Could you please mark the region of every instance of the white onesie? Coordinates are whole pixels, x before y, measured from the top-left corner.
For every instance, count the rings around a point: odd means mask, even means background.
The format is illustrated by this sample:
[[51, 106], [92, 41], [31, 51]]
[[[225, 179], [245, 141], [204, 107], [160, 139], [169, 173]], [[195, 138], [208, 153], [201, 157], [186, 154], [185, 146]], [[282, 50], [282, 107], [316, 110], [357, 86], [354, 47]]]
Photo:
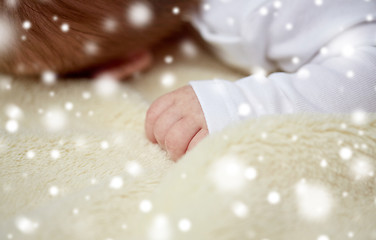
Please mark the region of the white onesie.
[[210, 133], [218, 131], [228, 125], [244, 119], [256, 117], [267, 114], [284, 114], [300, 112], [342, 113], [363, 112], [376, 112], [376, 0], [212, 0], [205, 0], [199, 14], [192, 17], [191, 21], [206, 42], [210, 44], [214, 52], [226, 63], [244, 71], [253, 73], [252, 75], [234, 82], [216, 79], [217, 80], [194, 81], [190, 82], [201, 104]]

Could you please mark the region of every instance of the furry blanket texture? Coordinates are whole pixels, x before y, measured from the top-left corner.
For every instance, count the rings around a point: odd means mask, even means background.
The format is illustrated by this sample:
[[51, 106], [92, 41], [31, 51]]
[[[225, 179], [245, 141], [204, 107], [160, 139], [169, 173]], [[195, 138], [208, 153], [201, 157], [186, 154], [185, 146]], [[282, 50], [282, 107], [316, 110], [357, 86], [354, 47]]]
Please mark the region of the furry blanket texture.
[[[376, 115], [359, 112], [355, 114], [299, 114], [279, 116], [267, 116], [249, 120], [206, 138], [195, 148], [176, 163], [172, 162], [163, 150], [146, 139], [144, 131], [145, 113], [150, 102], [160, 95], [183, 85], [192, 80], [219, 78], [233, 80], [242, 76], [219, 63], [191, 40], [185, 38], [174, 41], [173, 45], [158, 50], [153, 68], [126, 81], [114, 86], [89, 80], [61, 80], [51, 86], [32, 79], [18, 79], [2, 76], [0, 82], [1, 127], [0, 144], [0, 239], [91, 239], [112, 240], [127, 239], [144, 240], [182, 240], [297, 239], [325, 240], [344, 239], [376, 239]], [[167, 65], [164, 60], [168, 54], [175, 60]]]

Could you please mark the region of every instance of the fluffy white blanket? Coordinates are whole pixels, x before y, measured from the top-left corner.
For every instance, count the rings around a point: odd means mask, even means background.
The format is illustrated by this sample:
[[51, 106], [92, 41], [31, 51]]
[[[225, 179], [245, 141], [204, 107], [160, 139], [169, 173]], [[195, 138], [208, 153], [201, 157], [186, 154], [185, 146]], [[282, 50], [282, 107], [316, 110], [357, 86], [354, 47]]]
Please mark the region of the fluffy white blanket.
[[[176, 164], [169, 160], [164, 151], [147, 141], [143, 127], [145, 113], [150, 100], [191, 80], [214, 78], [235, 79], [239, 76], [198, 50], [198, 56], [190, 42], [178, 42], [174, 47], [159, 50], [156, 67], [126, 83], [116, 86], [98, 83], [102, 92], [93, 87], [93, 80], [63, 80], [51, 86], [46, 86], [35, 80], [0, 78], [0, 104], [5, 113], [1, 117], [0, 185], [0, 239], [148, 239], [152, 240], [187, 239], [203, 240], [210, 239], [310, 239], [314, 240], [343, 239], [376, 239], [376, 182], [375, 178], [376, 150], [376, 114], [337, 115], [303, 114], [283, 116], [269, 116], [251, 120], [208, 137]], [[163, 60], [166, 55], [174, 55], [175, 63], [165, 64]], [[181, 48], [188, 53], [189, 59], [180, 55]], [[102, 96], [112, 91], [110, 98]]]

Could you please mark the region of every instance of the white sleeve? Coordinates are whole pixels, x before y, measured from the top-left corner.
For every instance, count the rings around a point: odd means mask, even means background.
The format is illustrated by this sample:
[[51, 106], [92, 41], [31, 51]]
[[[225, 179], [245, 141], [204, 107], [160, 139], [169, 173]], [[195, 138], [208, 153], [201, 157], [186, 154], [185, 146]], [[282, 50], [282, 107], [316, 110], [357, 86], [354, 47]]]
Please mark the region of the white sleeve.
[[267, 114], [283, 114], [300, 112], [347, 113], [355, 111], [376, 112], [376, 47], [371, 45], [363, 45], [351, 50], [351, 56], [336, 55], [320, 59], [319, 61], [309, 63], [300, 68], [296, 73], [274, 73], [266, 77], [252, 75], [236, 82], [232, 82], [221, 80], [195, 81], [190, 82], [201, 104], [210, 133], [218, 131], [230, 124], [235, 123], [243, 119], [261, 116]]
[[268, 76], [252, 75], [234, 83], [222, 80], [208, 81], [195, 81], [191, 83], [203, 109], [210, 132], [215, 132], [230, 124], [246, 118], [256, 117], [267, 114], [281, 114], [301, 112], [350, 112], [358, 110], [376, 112], [376, 21], [376, 1], [345, 0], [315, 1], [307, 0], [285, 0], [281, 1], [267, 0], [235, 0], [229, 1], [205, 0], [211, 7], [192, 18], [192, 23], [219, 58], [225, 62], [244, 71], [260, 69], [265, 73], [281, 71]]
[[[222, 0], [204, 0], [201, 12], [192, 15], [190, 20], [203, 39], [207, 43], [214, 54], [225, 63], [247, 74], [251, 73], [260, 68], [269, 73], [277, 71], [294, 72], [300, 67], [313, 59], [320, 49], [334, 39], [350, 31], [349, 42], [356, 44], [364, 40], [362, 34], [354, 33], [353, 28], [365, 23], [375, 23], [376, 17], [376, 1], [352, 0], [335, 0], [325, 1], [303, 0]], [[375, 43], [374, 28], [368, 30], [372, 35], [373, 43]], [[293, 58], [298, 58], [298, 63], [292, 63]]]

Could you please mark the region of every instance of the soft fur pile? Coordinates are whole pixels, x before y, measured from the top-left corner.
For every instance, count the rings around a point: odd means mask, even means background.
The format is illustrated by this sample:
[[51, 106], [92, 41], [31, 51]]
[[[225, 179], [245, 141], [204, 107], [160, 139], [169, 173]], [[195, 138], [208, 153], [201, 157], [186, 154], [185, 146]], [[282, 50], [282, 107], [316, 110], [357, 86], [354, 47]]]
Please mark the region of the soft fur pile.
[[[188, 80], [209, 79], [215, 77], [226, 79], [236, 79], [240, 77], [202, 52], [193, 59], [182, 57], [179, 53], [179, 40], [174, 47], [161, 49], [156, 58], [157, 63], [154, 68], [126, 83], [110, 98], [103, 98], [96, 95], [90, 80], [65, 80], [51, 86], [46, 86], [34, 80], [1, 78], [1, 110], [9, 104], [16, 104], [24, 111], [18, 132], [11, 134], [1, 128], [0, 181], [2, 187], [0, 198], [0, 239], [151, 239], [193, 239], [197, 240], [222, 239], [358, 239], [376, 239], [376, 182], [374, 174], [376, 162], [376, 114], [368, 114], [366, 123], [359, 125], [353, 122], [350, 115], [301, 114], [284, 116], [269, 116], [251, 120], [208, 137], [176, 164], [169, 160], [166, 153], [146, 139], [143, 126], [145, 114], [150, 100], [172, 89], [160, 84], [160, 79], [166, 72], [174, 73], [176, 80], [173, 88], [186, 84]], [[60, 108], [68, 114], [67, 126], [62, 132], [47, 132], [41, 120], [49, 108]], [[358, 179], [353, 170], [358, 160], [367, 163], [367, 175]], [[120, 189], [109, 188], [113, 177], [121, 177], [124, 183]], [[240, 177], [250, 166], [257, 171], [254, 180]], [[140, 211], [139, 205], [142, 200], [148, 200], [152, 205], [151, 211], [147, 213]], [[178, 230], [181, 219], [188, 219], [192, 227], [186, 232]], [[339, 152], [345, 148], [353, 151], [352, 157], [346, 161], [341, 158]], [[35, 230], [26, 234], [21, 232], [18, 225], [27, 218], [26, 228], [30, 227]], [[172, 65], [164, 64], [162, 58], [167, 54], [172, 54], [176, 60]], [[268, 197], [271, 192], [279, 193], [280, 201], [275, 204], [269, 202]], [[299, 194], [299, 186], [307, 186], [310, 190], [303, 200]], [[58, 196], [51, 196], [48, 189], [56, 185], [59, 189]], [[60, 158], [54, 159], [50, 157], [51, 150], [60, 150]], [[75, 105], [72, 111], [64, 110], [64, 104], [69, 101]], [[82, 96], [82, 92], [91, 92], [91, 98], [85, 100]], [[36, 156], [29, 160], [26, 153], [32, 149]], [[5, 113], [0, 119], [2, 126], [7, 122]], [[140, 174], [131, 175], [137, 173], [135, 166], [141, 166]], [[108, 143], [108, 148], [102, 149], [103, 140]], [[326, 210], [327, 214], [323, 216], [316, 212]], [[327, 162], [327, 167], [322, 167], [323, 159]]]

